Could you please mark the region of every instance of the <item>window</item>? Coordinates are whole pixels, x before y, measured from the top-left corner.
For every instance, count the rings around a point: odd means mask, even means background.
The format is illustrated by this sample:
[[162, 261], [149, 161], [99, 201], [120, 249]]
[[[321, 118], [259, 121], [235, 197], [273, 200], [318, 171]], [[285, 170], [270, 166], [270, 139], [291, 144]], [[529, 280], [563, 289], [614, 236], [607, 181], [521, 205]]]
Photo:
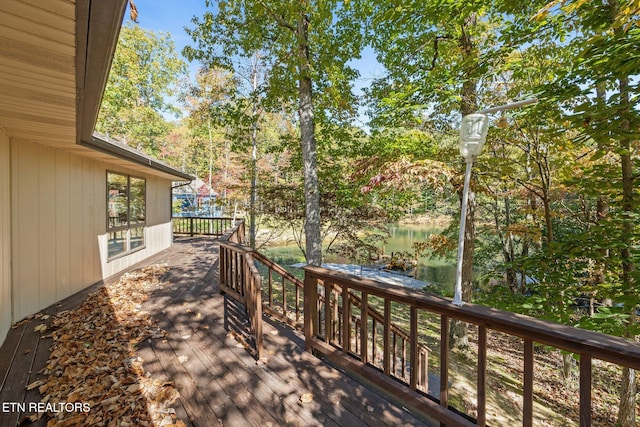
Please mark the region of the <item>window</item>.
[[110, 258], [144, 248], [145, 243], [144, 230], [146, 219], [146, 183], [145, 179], [111, 172], [107, 172], [107, 221], [108, 243], [108, 257]]

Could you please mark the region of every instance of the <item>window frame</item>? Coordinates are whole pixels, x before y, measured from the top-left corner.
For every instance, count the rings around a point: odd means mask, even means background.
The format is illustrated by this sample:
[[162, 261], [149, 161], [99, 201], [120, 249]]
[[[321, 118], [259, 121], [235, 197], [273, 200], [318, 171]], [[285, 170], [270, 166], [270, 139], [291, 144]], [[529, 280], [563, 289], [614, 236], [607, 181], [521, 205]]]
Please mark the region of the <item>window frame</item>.
[[[147, 207], [147, 178], [116, 171], [106, 170], [106, 221], [107, 243], [107, 261], [122, 257], [146, 248], [146, 229]], [[126, 225], [111, 226], [110, 207], [110, 195], [111, 187], [110, 175], [116, 175], [125, 178], [126, 216]], [[142, 180], [142, 187], [143, 191], [142, 200], [144, 216], [142, 221], [136, 220], [132, 222], [131, 183], [132, 179]], [[124, 232], [124, 250], [111, 254], [110, 250], [111, 234]], [[142, 244], [132, 247], [132, 230], [141, 229]]]

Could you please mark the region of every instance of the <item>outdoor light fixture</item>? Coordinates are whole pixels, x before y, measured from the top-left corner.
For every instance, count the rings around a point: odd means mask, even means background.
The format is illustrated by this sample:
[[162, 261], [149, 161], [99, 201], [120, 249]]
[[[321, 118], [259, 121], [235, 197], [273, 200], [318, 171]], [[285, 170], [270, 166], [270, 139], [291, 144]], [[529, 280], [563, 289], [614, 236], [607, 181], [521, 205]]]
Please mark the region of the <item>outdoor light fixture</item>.
[[533, 98], [480, 111], [464, 116], [461, 123], [459, 149], [461, 155], [465, 160], [466, 165], [463, 192], [458, 247], [456, 275], [453, 304], [461, 307], [465, 303], [462, 299], [462, 270], [464, 246], [465, 223], [467, 214], [468, 194], [473, 161], [480, 154], [488, 133], [488, 114], [499, 111], [515, 108], [537, 102], [537, 99]]
[[467, 163], [472, 162], [474, 157], [479, 155], [486, 140], [488, 129], [488, 116], [480, 113], [473, 113], [463, 117], [461, 126], [459, 147], [461, 156], [464, 158]]

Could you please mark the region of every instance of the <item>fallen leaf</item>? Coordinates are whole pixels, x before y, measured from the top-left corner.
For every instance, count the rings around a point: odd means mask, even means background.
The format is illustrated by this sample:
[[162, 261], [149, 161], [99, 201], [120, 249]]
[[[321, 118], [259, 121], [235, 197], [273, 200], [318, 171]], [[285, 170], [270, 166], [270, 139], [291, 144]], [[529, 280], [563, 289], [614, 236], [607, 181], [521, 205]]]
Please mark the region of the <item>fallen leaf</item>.
[[37, 380], [28, 385], [26, 389], [29, 390], [39, 387], [44, 384], [45, 384], [45, 381], [41, 380]]
[[45, 324], [40, 324], [34, 328], [34, 332], [41, 332], [41, 333], [47, 330], [47, 325]]
[[300, 401], [303, 403], [308, 403], [314, 400], [314, 395], [311, 393], [305, 393], [300, 397]]
[[178, 360], [180, 363], [184, 363], [189, 360], [188, 356], [186, 356], [182, 355], [184, 356], [180, 356], [179, 355]]
[[131, 385], [127, 388], [127, 392], [130, 393], [136, 393], [140, 392], [143, 388], [144, 387], [140, 384], [139, 383]]

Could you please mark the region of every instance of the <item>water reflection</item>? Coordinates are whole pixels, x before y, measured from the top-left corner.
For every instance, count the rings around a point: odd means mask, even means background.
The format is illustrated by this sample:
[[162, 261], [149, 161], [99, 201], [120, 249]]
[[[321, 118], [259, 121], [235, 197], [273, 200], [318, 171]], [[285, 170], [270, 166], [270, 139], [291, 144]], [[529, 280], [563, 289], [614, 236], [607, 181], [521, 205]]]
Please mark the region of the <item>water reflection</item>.
[[[432, 259], [424, 257], [419, 257], [416, 273], [416, 279], [435, 284], [432, 288], [434, 292], [448, 296], [452, 296], [455, 282], [455, 260]], [[385, 254], [390, 256], [392, 252], [400, 252], [404, 251], [413, 253], [413, 243], [423, 241], [431, 234], [440, 233], [443, 229], [424, 225], [406, 225], [394, 224], [389, 226], [390, 237], [382, 248]], [[282, 265], [289, 265], [303, 261], [302, 252], [295, 246], [281, 246], [273, 247], [261, 251], [266, 255]], [[351, 263], [352, 261], [330, 254], [325, 254], [324, 262], [337, 263]]]

